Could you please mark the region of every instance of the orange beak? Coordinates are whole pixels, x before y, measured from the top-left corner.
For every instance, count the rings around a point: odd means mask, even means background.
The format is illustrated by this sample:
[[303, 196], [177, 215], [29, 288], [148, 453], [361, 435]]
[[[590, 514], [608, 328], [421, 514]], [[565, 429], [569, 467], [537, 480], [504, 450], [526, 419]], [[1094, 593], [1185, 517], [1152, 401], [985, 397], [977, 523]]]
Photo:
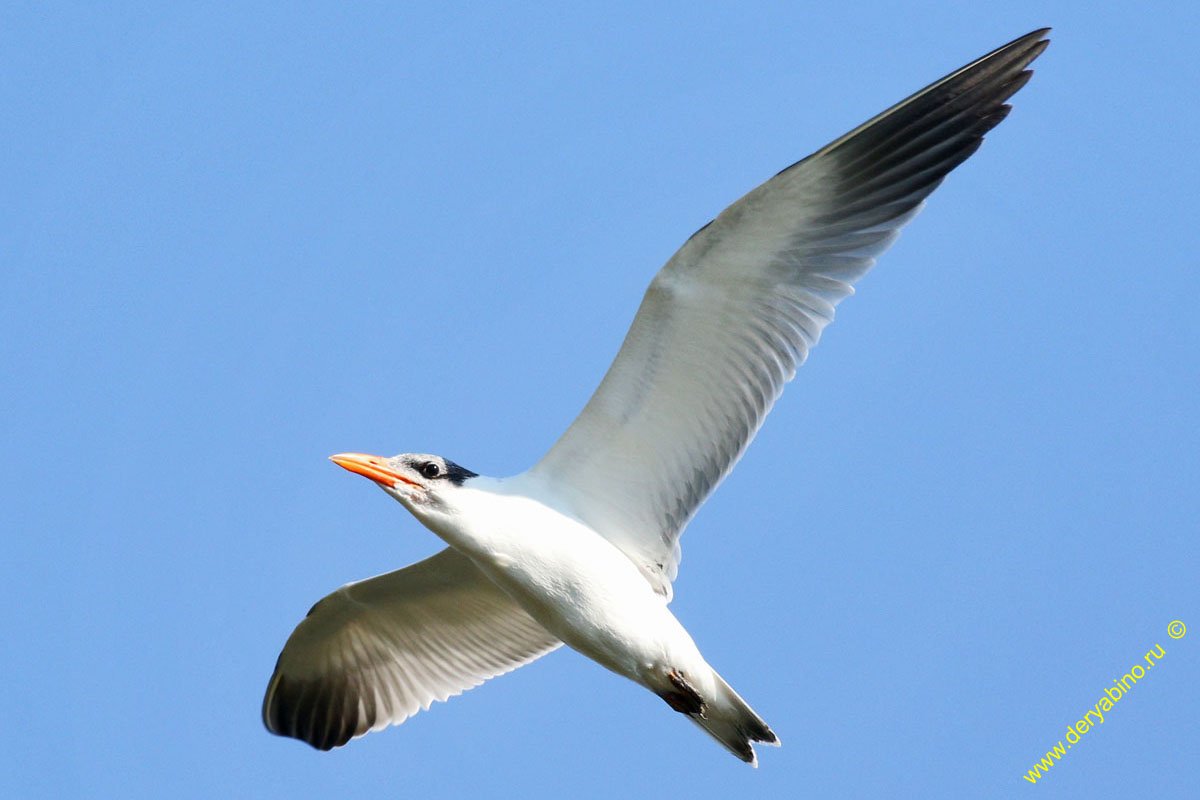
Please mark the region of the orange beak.
[[368, 478], [386, 487], [394, 487], [397, 483], [402, 482], [420, 488], [418, 484], [394, 472], [383, 457], [359, 453], [341, 453], [329, 457], [331, 461], [348, 470]]

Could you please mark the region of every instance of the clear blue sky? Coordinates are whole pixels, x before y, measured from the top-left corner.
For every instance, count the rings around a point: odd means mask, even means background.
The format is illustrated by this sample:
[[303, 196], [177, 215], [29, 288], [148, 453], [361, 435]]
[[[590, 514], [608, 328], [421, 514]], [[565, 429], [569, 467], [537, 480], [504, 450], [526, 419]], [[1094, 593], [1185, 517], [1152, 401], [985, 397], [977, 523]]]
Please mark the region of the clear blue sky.
[[[1192, 797], [1200, 778], [1199, 316], [1198, 10], [1187, 2], [1097, 8], [1094, 3], [738, 3], [541, 7], [450, 9], [442, 2], [251, 11], [239, 6], [7, 4], [0, 14], [0, 357], [3, 619], [0, 795], [123, 797], [1039, 797]], [[1010, 116], [945, 184], [846, 303], [738, 468], [688, 529], [674, 608], [712, 662], [783, 738], [751, 771], [647, 692], [565, 650], [329, 755], [266, 733], [258, 719], [262, 692], [284, 638], [315, 600], [343, 583], [408, 564], [441, 547], [392, 500], [325, 460], [335, 451], [436, 451], [484, 474], [510, 474], [530, 466], [574, 417], [606, 368], [652, 274], [692, 232], [747, 189], [918, 88], [1012, 38], [1048, 24], [1054, 40]], [[1021, 777], [1155, 643], [1168, 655], [1034, 786]], [[1171, 640], [1165, 627], [1178, 618], [1193, 632]]]

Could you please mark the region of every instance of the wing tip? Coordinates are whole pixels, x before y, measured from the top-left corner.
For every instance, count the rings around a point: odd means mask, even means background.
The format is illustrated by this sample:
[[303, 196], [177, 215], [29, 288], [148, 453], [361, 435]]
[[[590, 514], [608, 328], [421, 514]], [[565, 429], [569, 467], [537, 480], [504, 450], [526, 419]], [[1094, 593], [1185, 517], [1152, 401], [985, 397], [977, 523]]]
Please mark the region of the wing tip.
[[262, 708], [262, 717], [265, 728], [274, 735], [296, 739], [322, 751], [328, 751], [341, 746], [370, 729], [370, 724], [364, 729], [358, 713], [359, 705], [357, 695], [347, 683], [315, 682], [289, 678], [277, 669], [268, 684]]

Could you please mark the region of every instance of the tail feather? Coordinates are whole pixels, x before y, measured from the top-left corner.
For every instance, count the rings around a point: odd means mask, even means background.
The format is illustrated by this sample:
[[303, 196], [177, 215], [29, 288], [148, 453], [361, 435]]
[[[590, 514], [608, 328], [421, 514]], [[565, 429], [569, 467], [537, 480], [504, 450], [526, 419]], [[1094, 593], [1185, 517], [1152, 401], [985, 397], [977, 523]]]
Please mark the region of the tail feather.
[[690, 719], [741, 760], [757, 768], [757, 758], [751, 742], [759, 742], [775, 746], [781, 745], [779, 739], [769, 727], [725, 681], [714, 672], [717, 689], [715, 698], [707, 698], [703, 712], [686, 714]]

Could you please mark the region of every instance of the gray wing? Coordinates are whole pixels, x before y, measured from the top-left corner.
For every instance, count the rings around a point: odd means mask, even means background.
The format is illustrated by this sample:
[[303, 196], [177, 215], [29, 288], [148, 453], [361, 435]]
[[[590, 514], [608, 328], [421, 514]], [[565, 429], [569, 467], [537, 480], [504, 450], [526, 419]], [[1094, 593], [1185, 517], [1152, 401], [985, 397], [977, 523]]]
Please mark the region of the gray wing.
[[557, 648], [561, 644], [479, 571], [469, 559], [449, 548], [404, 569], [341, 587], [317, 603], [287, 641], [268, 686], [263, 705], [263, 721], [270, 732], [303, 740], [324, 751], [344, 744], [352, 738], [399, 723], [437, 700], [443, 701], [490, 678], [511, 671]]
[[652, 281], [616, 359], [581, 414], [528, 476], [550, 486], [574, 513], [628, 553], [659, 591], [669, 597], [679, 558], [678, 537], [693, 514], [738, 460], [783, 388], [833, 318], [835, 305], [853, 292], [852, 284], [869, 270], [944, 177], [978, 148], [984, 135], [1008, 114], [1006, 102], [1032, 75], [1025, 69], [1047, 46], [1045, 29], [1026, 35], [938, 81], [775, 176], [734, 203], [684, 244]]

